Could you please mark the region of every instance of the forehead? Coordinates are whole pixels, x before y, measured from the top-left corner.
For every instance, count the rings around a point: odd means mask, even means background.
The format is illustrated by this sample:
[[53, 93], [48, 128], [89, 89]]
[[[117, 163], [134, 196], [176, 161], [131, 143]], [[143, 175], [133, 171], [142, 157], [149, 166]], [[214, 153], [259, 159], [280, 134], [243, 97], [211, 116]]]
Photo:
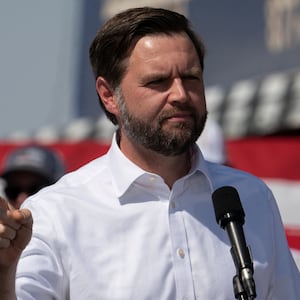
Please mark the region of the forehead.
[[132, 50], [128, 60], [128, 68], [133, 67], [139, 65], [143, 65], [145, 69], [148, 66], [154, 67], [152, 66], [162, 67], [167, 64], [174, 64], [179, 62], [193, 65], [198, 64], [200, 67], [200, 63], [197, 52], [193, 43], [186, 33], [177, 33], [170, 35], [163, 34], [157, 35], [148, 35], [140, 38], [136, 42]]

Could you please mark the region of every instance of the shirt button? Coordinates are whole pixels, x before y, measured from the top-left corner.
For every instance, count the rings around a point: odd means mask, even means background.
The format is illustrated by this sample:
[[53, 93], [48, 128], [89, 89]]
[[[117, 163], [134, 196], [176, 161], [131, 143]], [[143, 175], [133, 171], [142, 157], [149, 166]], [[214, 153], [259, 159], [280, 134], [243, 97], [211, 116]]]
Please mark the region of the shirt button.
[[178, 247], [177, 252], [178, 256], [182, 258], [186, 257], [185, 256], [185, 253], [183, 249], [179, 248]]

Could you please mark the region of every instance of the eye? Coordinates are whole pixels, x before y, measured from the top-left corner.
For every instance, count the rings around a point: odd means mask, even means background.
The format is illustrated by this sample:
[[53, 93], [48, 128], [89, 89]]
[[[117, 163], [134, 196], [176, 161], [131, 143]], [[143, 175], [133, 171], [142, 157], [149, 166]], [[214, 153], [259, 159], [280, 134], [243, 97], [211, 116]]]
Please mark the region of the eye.
[[153, 79], [147, 83], [149, 84], [147, 85], [158, 85], [163, 83], [167, 81], [167, 78], [160, 77], [160, 78]]

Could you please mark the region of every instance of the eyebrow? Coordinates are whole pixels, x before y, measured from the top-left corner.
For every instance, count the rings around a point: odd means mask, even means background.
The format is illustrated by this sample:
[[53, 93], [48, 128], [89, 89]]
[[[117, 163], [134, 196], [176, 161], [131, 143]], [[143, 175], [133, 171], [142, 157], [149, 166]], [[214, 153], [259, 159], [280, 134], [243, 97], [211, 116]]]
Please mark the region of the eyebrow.
[[195, 66], [191, 68], [184, 73], [185, 74], [192, 75], [196, 75], [201, 76], [202, 74], [202, 68], [199, 66]]
[[161, 79], [166, 79], [170, 77], [170, 75], [169, 73], [157, 72], [155, 73], [147, 74], [143, 75], [140, 79], [141, 83], [146, 84], [146, 83]]
[[[140, 82], [143, 84], [157, 80], [170, 78], [171, 77], [170, 73], [166, 73], [158, 71], [154, 71], [153, 73], [145, 74], [140, 77]], [[197, 76], [201, 76], [202, 74], [202, 70], [200, 66], [195, 66], [179, 74], [179, 76], [191, 76], [189, 75]]]

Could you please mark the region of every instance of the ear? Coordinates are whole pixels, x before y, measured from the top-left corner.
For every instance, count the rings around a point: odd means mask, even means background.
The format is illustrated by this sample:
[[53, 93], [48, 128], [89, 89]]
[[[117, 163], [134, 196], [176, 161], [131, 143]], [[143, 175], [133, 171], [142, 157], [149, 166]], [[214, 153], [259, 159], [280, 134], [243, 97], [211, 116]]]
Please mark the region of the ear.
[[119, 114], [118, 106], [117, 106], [114, 95], [113, 90], [108, 83], [104, 78], [99, 76], [96, 80], [96, 89], [101, 101], [103, 101], [102, 102], [106, 109], [108, 111], [116, 116]]

